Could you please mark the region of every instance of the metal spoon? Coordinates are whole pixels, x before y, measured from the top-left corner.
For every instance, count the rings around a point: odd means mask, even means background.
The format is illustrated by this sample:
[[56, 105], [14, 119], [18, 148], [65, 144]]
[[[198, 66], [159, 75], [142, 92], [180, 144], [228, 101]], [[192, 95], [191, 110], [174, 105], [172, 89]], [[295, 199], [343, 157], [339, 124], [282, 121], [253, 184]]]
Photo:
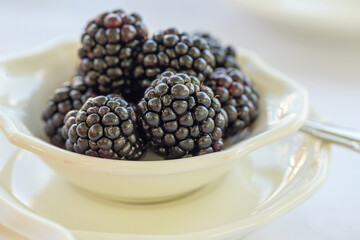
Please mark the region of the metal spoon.
[[342, 145], [358, 152], [360, 152], [360, 132], [355, 130], [348, 129], [328, 123], [319, 122], [310, 120], [307, 120], [301, 130], [315, 136], [329, 141], [335, 143]]

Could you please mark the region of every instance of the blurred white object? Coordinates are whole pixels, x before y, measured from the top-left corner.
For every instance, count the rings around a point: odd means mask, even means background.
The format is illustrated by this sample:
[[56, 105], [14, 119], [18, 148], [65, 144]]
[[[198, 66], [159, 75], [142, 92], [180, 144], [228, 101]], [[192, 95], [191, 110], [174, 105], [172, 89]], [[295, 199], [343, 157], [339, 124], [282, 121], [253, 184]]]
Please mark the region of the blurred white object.
[[264, 16], [287, 24], [296, 25], [316, 30], [321, 30], [342, 33], [360, 33], [360, 1], [356, 0], [277, 0], [227, 0], [237, 5]]
[[[5, 193], [6, 191], [0, 183], [0, 239], [2, 239], [2, 233], [6, 234], [7, 240], [8, 237], [22, 239], [21, 236], [31, 240], [75, 240], [73, 236], [63, 227], [57, 224], [50, 222], [31, 212], [26, 210], [22, 206], [17, 203], [15, 203], [13, 198]], [[0, 179], [4, 178], [4, 172], [1, 172]], [[5, 152], [7, 149], [2, 148]]]

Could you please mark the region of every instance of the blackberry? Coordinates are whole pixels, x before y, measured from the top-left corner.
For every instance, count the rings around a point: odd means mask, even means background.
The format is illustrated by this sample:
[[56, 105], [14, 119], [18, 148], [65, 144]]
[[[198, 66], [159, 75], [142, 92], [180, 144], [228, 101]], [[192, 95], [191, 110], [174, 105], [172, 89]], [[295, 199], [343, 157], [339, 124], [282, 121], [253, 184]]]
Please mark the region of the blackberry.
[[259, 114], [259, 94], [253, 82], [245, 75], [235, 68], [217, 68], [208, 80], [206, 80], [205, 85], [209, 86], [214, 92], [214, 94], [218, 96], [223, 108], [226, 112], [228, 116], [228, 125], [226, 135], [233, 135], [249, 126], [251, 122], [255, 120]]
[[199, 155], [207, 153], [221, 151], [223, 147], [222, 134], [227, 120], [226, 113], [222, 111], [220, 101], [214, 97], [214, 93], [209, 87], [203, 86], [197, 78], [183, 73], [175, 74], [168, 71], [161, 74], [160, 78], [153, 81], [151, 85], [146, 91], [143, 99], [139, 102], [138, 107], [140, 114], [141, 125], [152, 148], [156, 153], [168, 159], [193, 156]]
[[137, 57], [137, 66], [135, 67], [133, 77], [139, 81], [134, 81], [138, 86], [138, 92], [142, 93], [151, 83], [160, 74], [165, 71], [171, 71], [174, 73], [185, 73], [192, 76], [196, 76], [201, 82], [213, 72], [213, 68], [215, 65], [215, 59], [208, 44], [205, 39], [197, 36], [190, 36], [189, 34], [180, 32], [174, 28], [170, 28], [153, 35], [152, 37], [145, 41], [140, 52]]
[[48, 101], [47, 105], [43, 111], [42, 118], [45, 122], [45, 133], [49, 138], [51, 143], [59, 147], [65, 148], [65, 140], [62, 136], [61, 129], [64, 124], [64, 116], [70, 111], [74, 109], [80, 109], [84, 102], [90, 97], [97, 96], [96, 92], [89, 88], [84, 84], [84, 77], [80, 75], [75, 75], [70, 82], [65, 82], [61, 88], [56, 89], [52, 97]]
[[96, 88], [100, 93], [105, 94], [112, 92], [123, 93], [131, 91], [130, 86], [131, 80], [129, 76], [132, 71], [137, 53], [140, 49], [141, 41], [147, 39], [147, 30], [142, 21], [141, 17], [134, 13], [128, 14], [121, 10], [114, 10], [116, 11], [102, 13], [97, 17], [89, 22], [81, 38], [81, 47], [78, 52], [81, 61], [79, 67], [85, 76], [85, 82], [89, 87]]
[[219, 40], [213, 37], [208, 33], [200, 32], [194, 34], [197, 36], [199, 36], [205, 39], [208, 43], [209, 44], [214, 56], [215, 56], [216, 64], [216, 68], [222, 67], [227, 68], [231, 68], [229, 67], [240, 69], [240, 65], [236, 60], [236, 50], [231, 45], [225, 46], [222, 45]]
[[76, 116], [79, 111], [78, 109], [75, 109], [70, 111], [65, 115], [64, 120], [64, 125], [62, 126], [61, 133], [62, 136], [65, 141], [69, 139], [68, 132], [71, 126], [76, 123]]
[[71, 112], [66, 117], [66, 122], [63, 128], [63, 132], [68, 138], [66, 141], [66, 149], [72, 151], [82, 154], [92, 156], [112, 159], [131, 160], [137, 160], [144, 154], [144, 141], [139, 136], [137, 130], [137, 116], [133, 106], [129, 105], [125, 100], [119, 97], [109, 96], [99, 96], [94, 98], [89, 98], [84, 104], [78, 112]]

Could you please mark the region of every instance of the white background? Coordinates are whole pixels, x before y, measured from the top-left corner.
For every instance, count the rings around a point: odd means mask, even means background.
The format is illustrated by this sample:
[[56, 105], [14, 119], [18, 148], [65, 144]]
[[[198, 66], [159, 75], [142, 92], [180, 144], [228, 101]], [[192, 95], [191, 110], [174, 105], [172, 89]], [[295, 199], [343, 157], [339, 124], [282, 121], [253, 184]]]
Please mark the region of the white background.
[[[87, 20], [106, 9], [121, 8], [140, 13], [149, 29], [153, 31], [172, 25], [187, 31], [198, 30], [207, 30], [223, 40], [236, 46], [254, 51], [270, 65], [296, 80], [307, 88], [310, 94], [312, 106], [331, 122], [360, 130], [360, 33], [329, 32], [325, 30], [316, 31], [298, 27], [286, 19], [280, 23], [256, 15], [223, 1], [188, 0], [168, 1], [70, 1], [52, 1], [38, 0], [10, 1], [0, 0], [0, 55], [4, 56], [23, 51], [57, 38], [79, 36]], [[309, 200], [284, 217], [247, 237], [247, 240], [275, 239], [279, 240], [292, 239], [324, 239], [328, 240], [337, 239], [351, 240], [360, 238], [360, 154], [334, 145], [333, 149], [329, 177], [322, 188]], [[5, 229], [0, 226], [0, 238], [5, 237], [1, 233]]]

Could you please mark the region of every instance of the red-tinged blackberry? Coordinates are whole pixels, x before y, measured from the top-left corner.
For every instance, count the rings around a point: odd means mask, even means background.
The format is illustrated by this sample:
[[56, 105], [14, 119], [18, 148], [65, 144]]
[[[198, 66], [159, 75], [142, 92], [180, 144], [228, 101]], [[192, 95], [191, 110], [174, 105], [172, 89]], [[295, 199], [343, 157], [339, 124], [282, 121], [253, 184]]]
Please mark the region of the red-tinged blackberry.
[[81, 38], [81, 47], [78, 53], [81, 60], [80, 69], [85, 76], [85, 82], [88, 86], [98, 90], [101, 94], [107, 94], [112, 92], [122, 93], [131, 91], [130, 86], [131, 80], [129, 76], [133, 69], [134, 65], [134, 61], [140, 48], [141, 42], [147, 38], [147, 30], [142, 21], [141, 17], [134, 13], [128, 14], [121, 10], [114, 10], [116, 11], [102, 13], [94, 19], [89, 22]]
[[159, 74], [165, 71], [171, 71], [174, 73], [185, 73], [189, 75], [197, 77], [201, 82], [213, 72], [213, 68], [215, 65], [215, 59], [208, 44], [205, 39], [197, 36], [190, 36], [189, 34], [180, 32], [174, 28], [169, 28], [168, 30], [161, 31], [145, 41], [140, 52], [137, 57], [137, 65], [134, 70], [133, 77], [139, 80], [133, 82], [138, 85], [139, 92], [143, 93], [143, 92]]
[[175, 74], [169, 71], [161, 74], [160, 78], [153, 81], [151, 85], [146, 91], [143, 99], [139, 102], [138, 107], [140, 114], [141, 125], [152, 148], [156, 153], [168, 159], [193, 156], [214, 152], [221, 151], [223, 147], [222, 135], [227, 119], [226, 113], [222, 111], [220, 101], [214, 97], [214, 93], [209, 87], [203, 86], [197, 78], [183, 73]]
[[228, 125], [226, 133], [226, 136], [233, 135], [249, 126], [257, 117], [259, 114], [259, 94], [253, 82], [245, 75], [235, 68], [217, 68], [208, 80], [205, 81], [205, 85], [210, 87], [221, 102], [223, 108], [226, 112], [228, 116]]
[[240, 69], [240, 64], [237, 62], [236, 57], [236, 52], [234, 48], [230, 45], [225, 46], [221, 44], [219, 40], [215, 38], [208, 33], [203, 32], [199, 32], [194, 35], [202, 37], [207, 40], [208, 44], [209, 44], [214, 56], [215, 56], [216, 64], [216, 68], [222, 67], [227, 68], [231, 68], [229, 67]]
[[63, 134], [67, 134], [66, 149], [75, 152], [91, 156], [111, 159], [130, 160], [135, 160], [140, 159], [144, 152], [144, 141], [138, 136], [137, 121], [137, 116], [133, 106], [129, 105], [125, 100], [119, 97], [109, 96], [99, 96], [94, 98], [89, 98], [80, 109], [76, 112], [69, 113], [66, 117], [66, 121], [63, 130]]
[[48, 101], [47, 105], [43, 111], [42, 118], [45, 122], [45, 133], [49, 138], [51, 143], [59, 147], [65, 148], [65, 140], [62, 136], [61, 129], [64, 124], [64, 116], [70, 111], [76, 109], [80, 109], [83, 104], [89, 97], [93, 97], [97, 95], [95, 91], [88, 87], [84, 83], [84, 77], [80, 75], [75, 75], [70, 82], [65, 82], [61, 88], [56, 89], [52, 97]]

